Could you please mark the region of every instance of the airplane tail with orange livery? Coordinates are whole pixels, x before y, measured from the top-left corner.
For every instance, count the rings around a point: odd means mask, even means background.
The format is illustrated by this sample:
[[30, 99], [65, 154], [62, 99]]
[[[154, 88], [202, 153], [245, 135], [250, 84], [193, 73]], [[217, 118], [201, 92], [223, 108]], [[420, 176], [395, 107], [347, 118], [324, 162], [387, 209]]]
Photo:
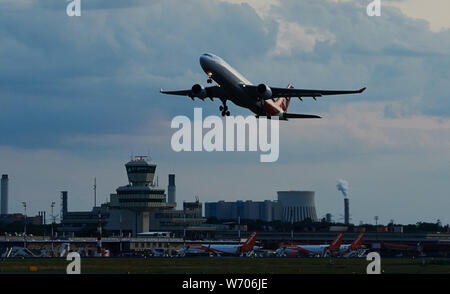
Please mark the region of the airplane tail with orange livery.
[[351, 243], [350, 250], [357, 250], [361, 248], [362, 246], [363, 241], [364, 237], [364, 232], [363, 232], [359, 234], [355, 240]]
[[331, 252], [337, 251], [339, 250], [343, 240], [344, 233], [339, 233], [333, 241], [332, 241], [328, 247], [328, 251]]
[[242, 246], [242, 250], [243, 252], [247, 252], [252, 251], [256, 243], [257, 232], [253, 232], [245, 242]]

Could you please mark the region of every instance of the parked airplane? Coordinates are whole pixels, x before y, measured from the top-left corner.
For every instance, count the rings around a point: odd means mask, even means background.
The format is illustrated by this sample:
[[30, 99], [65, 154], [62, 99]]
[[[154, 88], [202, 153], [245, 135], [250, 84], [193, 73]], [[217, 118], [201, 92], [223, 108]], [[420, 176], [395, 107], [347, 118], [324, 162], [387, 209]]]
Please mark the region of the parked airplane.
[[226, 103], [229, 100], [238, 106], [246, 108], [255, 113], [257, 117], [262, 116], [270, 117], [277, 116], [284, 121], [290, 118], [321, 118], [317, 115], [286, 113], [291, 97], [297, 97], [301, 100], [305, 97], [312, 97], [315, 101], [317, 97], [328, 95], [353, 94], [362, 93], [365, 89], [345, 91], [339, 90], [323, 90], [295, 89], [291, 85], [286, 88], [282, 88], [270, 87], [265, 84], [254, 85], [239, 73], [221, 58], [210, 53], [205, 53], [200, 58], [200, 64], [208, 77], [207, 83], [212, 83], [213, 79], [218, 85], [214, 86], [204, 87], [199, 84], [193, 85], [191, 89], [175, 91], [165, 91], [161, 89], [161, 93], [166, 94], [188, 96], [193, 100], [196, 97], [202, 100], [209, 97], [213, 102], [213, 98], [217, 98], [221, 100], [222, 104], [219, 108], [221, 112], [222, 116], [229, 116], [230, 112]]
[[328, 245], [305, 245], [301, 244], [287, 245], [283, 247], [276, 250], [276, 254], [280, 256], [297, 256], [301, 254], [312, 255], [317, 256], [321, 256], [323, 257], [329, 254], [334, 254], [339, 252], [343, 238], [344, 233], [339, 233], [332, 242]]
[[362, 245], [364, 237], [364, 232], [362, 232], [355, 238], [351, 244], [347, 244], [341, 245], [339, 250], [339, 254], [345, 257], [360, 256], [365, 252]]
[[247, 254], [253, 251], [256, 241], [257, 232], [253, 232], [247, 240], [243, 244], [235, 245], [211, 244], [191, 244], [184, 247], [178, 250], [178, 254], [182, 256], [189, 255], [209, 254], [213, 254], [219, 256], [225, 254], [232, 255], [236, 255]]
[[6, 248], [5, 253], [1, 254], [1, 258], [14, 258], [21, 257], [19, 258], [38, 257], [45, 257], [43, 252], [42, 251], [46, 251], [42, 249], [41, 253], [40, 255], [37, 255], [27, 248], [18, 246], [14, 246], [12, 247]]

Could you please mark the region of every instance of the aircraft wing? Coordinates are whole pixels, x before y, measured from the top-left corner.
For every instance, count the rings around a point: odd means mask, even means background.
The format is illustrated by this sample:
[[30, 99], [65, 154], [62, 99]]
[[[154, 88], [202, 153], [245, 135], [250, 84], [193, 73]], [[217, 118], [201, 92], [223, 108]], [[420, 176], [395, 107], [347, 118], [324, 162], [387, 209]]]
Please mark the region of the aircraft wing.
[[[358, 94], [364, 92], [366, 88], [358, 89], [360, 90], [318, 90], [306, 89], [284, 88], [274, 88], [270, 87], [272, 94], [271, 96], [264, 99], [269, 99], [283, 97], [311, 97], [315, 98], [327, 95], [332, 95], [353, 94]], [[242, 85], [248, 91], [252, 92], [258, 96], [258, 89], [257, 91], [258, 86], [252, 85]]]
[[188, 89], [190, 90], [186, 90], [170, 91], [165, 91], [162, 89], [159, 91], [164, 94], [174, 95], [187, 96], [191, 95], [192, 90]]
[[196, 97], [203, 100], [206, 98], [208, 98], [212, 100], [214, 98], [224, 99], [228, 99], [226, 93], [221, 87], [217, 86], [211, 86], [209, 87], [202, 88], [196, 89], [199, 91], [195, 92], [194, 93], [193, 89], [184, 90], [170, 91], [165, 91], [162, 89], [159, 91], [163, 94], [174, 95], [187, 96], [193, 99]]
[[303, 114], [291, 113], [285, 113], [284, 112], [283, 117], [287, 119], [292, 118], [299, 118], [303, 119], [316, 118], [321, 118], [320, 116], [316, 115]]
[[272, 115], [274, 116], [268, 115], [258, 115], [256, 116], [257, 118], [262, 117], [266, 117], [271, 119], [273, 117], [277, 117], [281, 120], [298, 119], [314, 119], [318, 118], [318, 119], [323, 118], [317, 115], [304, 114], [292, 113], [283, 112], [281, 115]]

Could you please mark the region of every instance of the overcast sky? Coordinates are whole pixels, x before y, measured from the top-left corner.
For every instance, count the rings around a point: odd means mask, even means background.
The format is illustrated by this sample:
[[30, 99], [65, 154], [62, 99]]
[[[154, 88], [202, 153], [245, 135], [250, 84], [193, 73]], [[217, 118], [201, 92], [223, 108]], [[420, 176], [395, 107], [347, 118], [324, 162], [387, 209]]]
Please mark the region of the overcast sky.
[[[201, 201], [276, 199], [276, 190], [315, 190], [319, 218], [331, 212], [336, 220], [342, 220], [344, 198], [336, 188], [337, 181], [342, 178], [349, 182], [350, 209], [353, 223], [372, 222], [376, 214], [381, 222], [412, 223], [422, 221], [450, 223], [450, 18], [443, 13], [450, 11], [448, 0], [421, 1], [415, 0], [382, 1], [382, 16], [368, 17], [365, 9], [370, 0], [286, 0], [250, 1], [188, 0], [140, 1], [82, 0], [82, 17], [67, 17], [65, 0], [0, 0], [0, 173], [10, 174], [10, 212], [23, 212], [21, 201], [27, 201], [29, 214], [50, 209], [51, 200], [59, 202], [59, 190], [69, 190], [69, 210], [89, 210], [93, 204], [93, 178], [97, 177], [98, 199], [105, 201], [116, 188], [127, 183], [124, 165], [132, 154], [150, 154], [158, 165], [159, 185], [167, 187], [167, 173], [176, 173], [177, 197], [179, 201], [192, 201], [198, 195]], [[322, 115], [322, 120], [293, 120], [281, 123], [280, 156], [276, 163], [259, 163], [259, 153], [251, 152], [175, 153], [170, 149], [171, 119], [178, 115], [193, 116], [193, 107], [203, 107], [204, 115], [218, 115], [219, 102], [194, 101], [184, 97], [161, 96], [159, 89], [186, 89], [197, 83], [206, 84], [206, 78], [197, 60], [203, 52], [212, 52], [222, 57], [252, 82], [280, 86], [290, 83], [302, 88], [356, 89], [367, 85], [368, 89], [363, 95], [328, 97], [301, 102], [292, 100], [289, 111]], [[231, 114], [249, 115], [247, 110], [230, 105]]]

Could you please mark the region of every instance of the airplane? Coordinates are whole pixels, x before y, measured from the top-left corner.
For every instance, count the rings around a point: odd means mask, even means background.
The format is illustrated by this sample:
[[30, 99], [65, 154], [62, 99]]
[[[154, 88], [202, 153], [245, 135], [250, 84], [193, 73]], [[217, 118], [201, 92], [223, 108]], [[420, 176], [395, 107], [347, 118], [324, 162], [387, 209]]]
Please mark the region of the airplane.
[[248, 254], [252, 252], [255, 246], [257, 234], [257, 232], [253, 232], [249, 237], [243, 244], [235, 245], [211, 244], [195, 244], [187, 245], [177, 251], [180, 256], [190, 255], [209, 254], [213, 254], [217, 256], [220, 256], [224, 254], [229, 255], [239, 255]]
[[324, 257], [330, 254], [334, 254], [339, 252], [343, 238], [344, 233], [339, 233], [332, 242], [328, 245], [305, 245], [301, 244], [287, 245], [283, 247], [276, 250], [276, 254], [279, 256], [297, 256], [300, 254], [304, 254], [316, 256], [320, 256]]
[[362, 255], [365, 251], [362, 244], [363, 242], [364, 236], [364, 232], [362, 232], [355, 238], [351, 244], [345, 244], [340, 246], [339, 250], [339, 254], [343, 255], [345, 257], [349, 257], [357, 255], [358, 256]]
[[287, 111], [291, 97], [298, 97], [302, 102], [304, 97], [311, 97], [315, 100], [319, 97], [327, 95], [356, 94], [364, 92], [366, 88], [362, 88], [358, 90], [325, 90], [295, 89], [291, 84], [286, 88], [269, 87], [265, 84], [254, 85], [221, 58], [211, 53], [206, 53], [200, 56], [200, 65], [208, 77], [207, 83], [211, 84], [213, 79], [218, 85], [205, 87], [199, 84], [193, 85], [191, 89], [174, 91], [165, 91], [161, 88], [160, 92], [164, 94], [187, 96], [194, 100], [195, 97], [203, 100], [208, 97], [212, 102], [214, 98], [221, 100], [222, 104], [219, 108], [222, 116], [229, 116], [230, 112], [226, 103], [230, 101], [239, 106], [248, 109], [254, 113], [256, 117], [263, 116], [270, 118], [278, 116], [280, 120], [287, 120], [290, 118], [322, 118], [316, 115], [289, 113]]

